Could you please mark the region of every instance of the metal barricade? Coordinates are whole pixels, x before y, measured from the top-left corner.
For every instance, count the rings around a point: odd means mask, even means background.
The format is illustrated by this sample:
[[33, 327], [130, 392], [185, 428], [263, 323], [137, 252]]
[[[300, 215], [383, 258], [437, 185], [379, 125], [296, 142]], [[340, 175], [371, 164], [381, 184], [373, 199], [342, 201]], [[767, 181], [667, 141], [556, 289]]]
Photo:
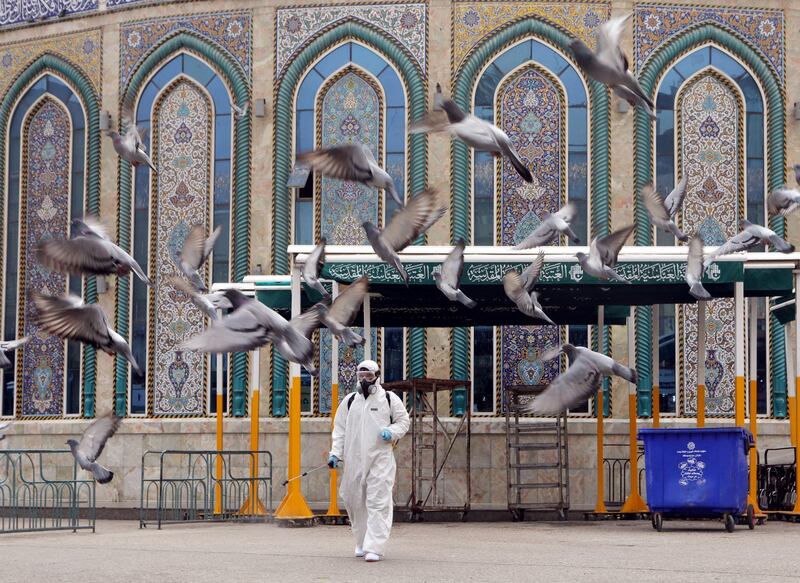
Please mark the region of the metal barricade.
[[[610, 512], [616, 512], [620, 509], [630, 493], [629, 477], [630, 473], [630, 456], [621, 454], [615, 457], [604, 457], [605, 485], [605, 504]], [[637, 457], [638, 463], [638, 486], [642, 497], [646, 499], [646, 492], [644, 458], [643, 448], [639, 444]], [[606, 443], [605, 448], [613, 452], [626, 450], [629, 446], [628, 444], [612, 443]]]
[[[757, 477], [759, 500], [758, 502], [761, 510], [772, 511], [790, 511], [794, 508], [797, 495], [795, 464], [796, 466], [795, 447], [768, 448], [764, 453], [764, 463], [757, 466]], [[780, 456], [776, 462], [775, 455]]]
[[[231, 450], [165, 450], [161, 451], [146, 451], [142, 456], [140, 502], [140, 529], [155, 522], [160, 530], [162, 524], [173, 523], [237, 521], [267, 521], [272, 517], [272, 486], [273, 472], [272, 455], [269, 451]], [[221, 479], [217, 479], [217, 465], [221, 459]], [[262, 505], [261, 500], [266, 500], [266, 508]]]
[[95, 529], [96, 511], [95, 482], [90, 479], [78, 479], [78, 466], [69, 450], [30, 449], [26, 450], [0, 450], [0, 533], [8, 533], [42, 531]]

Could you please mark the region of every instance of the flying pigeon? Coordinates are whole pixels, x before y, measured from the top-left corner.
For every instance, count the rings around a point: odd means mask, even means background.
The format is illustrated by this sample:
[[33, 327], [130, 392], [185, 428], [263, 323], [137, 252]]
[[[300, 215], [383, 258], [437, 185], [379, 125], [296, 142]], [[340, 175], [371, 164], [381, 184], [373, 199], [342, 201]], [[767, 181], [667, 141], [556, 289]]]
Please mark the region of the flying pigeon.
[[640, 192], [641, 198], [653, 224], [657, 227], [666, 232], [671, 233], [680, 241], [685, 242], [689, 240], [689, 237], [681, 231], [675, 223], [665, 203], [655, 189], [651, 182], [642, 188]]
[[503, 276], [503, 287], [507, 296], [523, 314], [546, 322], [551, 325], [555, 324], [544, 312], [538, 300], [538, 293], [532, 290], [538, 281], [544, 261], [544, 253], [540, 252], [532, 263], [521, 275], [514, 270], [510, 270]]
[[398, 206], [402, 208], [404, 204], [396, 190], [391, 176], [378, 165], [369, 146], [362, 144], [344, 144], [300, 154], [297, 158], [299, 162], [309, 165], [316, 171], [331, 178], [362, 183], [368, 186], [382, 189], [389, 194]]
[[231, 108], [234, 112], [237, 120], [247, 115], [249, 109], [250, 101], [246, 100], [241, 106], [236, 105], [232, 100], [230, 103]]
[[613, 269], [616, 265], [619, 252], [634, 229], [634, 225], [630, 225], [601, 238], [596, 237], [591, 241], [589, 256], [579, 251], [576, 255], [584, 272], [596, 278], [603, 280], [612, 280], [630, 284]]
[[463, 112], [453, 100], [444, 100], [441, 107], [445, 111], [447, 118], [446, 122], [438, 115], [430, 113], [411, 126], [411, 133], [446, 132], [462, 141], [477, 151], [484, 151], [507, 157], [515, 169], [524, 180], [529, 183], [533, 183], [533, 176], [516, 151], [508, 135], [502, 130], [496, 126], [471, 114]]
[[181, 350], [195, 350], [203, 352], [225, 353], [230, 352], [246, 352], [272, 342], [275, 347], [287, 360], [302, 364], [312, 376], [318, 376], [319, 372], [313, 363], [314, 355], [314, 347], [309, 338], [311, 334], [319, 325], [321, 314], [321, 308], [318, 304], [288, 321], [277, 313], [260, 302], [246, 296], [237, 290], [228, 288], [224, 293], [234, 310], [221, 319], [213, 322], [205, 331], [191, 338], [182, 345]]
[[523, 250], [546, 245], [554, 240], [562, 233], [569, 237], [575, 243], [580, 243], [580, 240], [572, 230], [570, 226], [576, 215], [576, 210], [574, 204], [568, 203], [555, 213], [549, 213], [545, 215], [539, 225], [521, 242], [514, 247], [514, 250]]
[[326, 238], [322, 237], [317, 245], [308, 256], [303, 266], [302, 273], [303, 281], [310, 287], [316, 290], [326, 298], [330, 298], [330, 294], [324, 287], [319, 280], [319, 271], [324, 263], [325, 259], [325, 254]]
[[773, 231], [763, 226], [754, 224], [748, 221], [743, 219], [740, 223], [742, 231], [731, 238], [706, 257], [703, 263], [704, 270], [718, 257], [740, 251], [745, 251], [761, 244], [771, 243], [780, 253], [791, 253], [795, 250], [794, 246], [781, 238]]
[[670, 193], [664, 200], [664, 204], [668, 212], [669, 218], [674, 219], [677, 213], [681, 208], [687, 192], [688, 174], [684, 174], [682, 178]]
[[96, 481], [100, 484], [106, 484], [113, 479], [114, 473], [95, 461], [101, 454], [108, 439], [112, 437], [119, 428], [122, 418], [112, 414], [101, 417], [92, 422], [84, 432], [79, 442], [73, 439], [67, 441], [73, 456], [80, 467], [84, 470], [91, 472]]
[[319, 305], [321, 322], [342, 342], [350, 347], [364, 344], [366, 339], [349, 328], [361, 308], [363, 300], [368, 291], [369, 281], [368, 276], [362, 276], [336, 297], [330, 306], [330, 299], [323, 300]]
[[6, 436], [4, 432], [13, 424], [13, 421], [9, 421], [4, 423], [0, 423], [0, 441], [5, 440]]
[[524, 412], [542, 415], [557, 415], [584, 402], [598, 390], [603, 376], [618, 376], [631, 383], [637, 384], [638, 378], [636, 370], [623, 366], [607, 356], [593, 351], [587, 348], [565, 343], [560, 349], [569, 357], [570, 365], [566, 371], [554, 379], [542, 393], [526, 406]]
[[207, 239], [205, 228], [201, 225], [195, 225], [184, 239], [182, 250], [176, 250], [176, 262], [181, 272], [188, 278], [198, 291], [208, 291], [198, 271], [211, 254], [222, 227], [218, 226]]
[[581, 69], [590, 77], [596, 81], [610, 87], [615, 94], [625, 99], [633, 106], [641, 107], [651, 119], [655, 119], [653, 103], [641, 87], [638, 81], [628, 69], [628, 60], [626, 55], [619, 45], [619, 40], [625, 24], [630, 15], [610, 19], [599, 27], [596, 52], [592, 51], [585, 43], [578, 39], [573, 39], [570, 44], [576, 60]]
[[146, 285], [153, 286], [151, 281], [134, 258], [110, 240], [103, 226], [96, 218], [88, 216], [83, 219], [73, 219], [74, 236], [70, 239], [49, 239], [41, 242], [37, 249], [37, 258], [40, 263], [52, 270], [75, 275], [108, 275], [127, 276], [132, 270]]
[[712, 297], [703, 286], [701, 281], [704, 270], [703, 263], [703, 249], [704, 243], [702, 238], [698, 233], [691, 238], [688, 247], [688, 251], [685, 281], [690, 287], [689, 293], [695, 298], [699, 300], [708, 300]]
[[212, 320], [219, 319], [218, 309], [229, 309], [233, 306], [223, 292], [217, 292], [206, 294], [199, 293], [193, 285], [178, 277], [173, 277], [168, 281], [174, 288], [186, 294], [191, 302], [204, 314]]
[[137, 373], [142, 374], [129, 346], [125, 339], [110, 327], [105, 314], [98, 304], [84, 304], [83, 300], [75, 295], [55, 296], [44, 295], [34, 292], [32, 298], [37, 311], [35, 318], [36, 324], [51, 334], [63, 339], [79, 341], [101, 349], [111, 355], [118, 354], [126, 358]]
[[370, 244], [377, 255], [399, 272], [406, 285], [408, 285], [409, 278], [397, 254], [428, 229], [443, 216], [447, 209], [439, 206], [436, 189], [428, 188], [418, 195], [411, 198], [406, 207], [395, 213], [385, 228], [381, 230], [370, 222], [364, 222], [363, 226]]
[[5, 353], [5, 352], [17, 349], [27, 343], [31, 339], [27, 336], [22, 338], [10, 341], [0, 341], [0, 368], [6, 368], [11, 366], [11, 362]]
[[800, 190], [791, 188], [787, 185], [782, 186], [784, 187], [773, 190], [768, 197], [767, 201], [769, 216], [778, 216], [776, 215], [786, 216], [796, 210], [800, 204]]
[[434, 272], [433, 277], [437, 288], [451, 301], [457, 301], [470, 308], [476, 307], [477, 303], [464, 294], [459, 288], [464, 266], [464, 258], [463, 258], [465, 243], [461, 238], [442, 264], [441, 271]]
[[122, 119], [122, 125], [125, 130], [124, 136], [113, 130], [106, 130], [106, 135], [112, 138], [113, 147], [117, 154], [124, 160], [128, 161], [132, 166], [136, 167], [143, 164], [149, 166], [152, 171], [157, 174], [157, 171], [143, 144], [142, 137], [144, 130], [138, 129], [133, 121], [132, 111], [128, 110], [123, 110]]

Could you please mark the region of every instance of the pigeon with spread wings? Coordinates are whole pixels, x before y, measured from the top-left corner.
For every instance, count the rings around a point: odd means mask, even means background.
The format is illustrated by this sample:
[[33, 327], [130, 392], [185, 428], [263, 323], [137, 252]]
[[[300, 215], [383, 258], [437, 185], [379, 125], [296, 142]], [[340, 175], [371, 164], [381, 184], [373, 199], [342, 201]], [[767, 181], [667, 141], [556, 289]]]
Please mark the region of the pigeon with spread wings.
[[630, 283], [613, 270], [616, 265], [619, 252], [634, 229], [634, 225], [630, 225], [603, 237], [595, 237], [591, 243], [588, 256], [582, 252], [575, 253], [584, 272], [596, 278], [603, 280], [612, 280], [624, 283]]
[[107, 415], [97, 419], [89, 425], [78, 442], [72, 438], [66, 442], [69, 446], [72, 454], [79, 466], [83, 469], [90, 472], [98, 483], [105, 484], [113, 479], [114, 473], [96, 461], [102, 453], [106, 443], [116, 432], [120, 425], [122, 418], [115, 415]]
[[0, 341], [0, 368], [6, 368], [11, 366], [11, 362], [5, 353], [14, 350], [27, 343], [31, 339], [27, 336], [18, 339], [7, 341]]
[[685, 281], [690, 287], [689, 293], [696, 299], [701, 300], [710, 300], [711, 296], [702, 284], [702, 276], [704, 271], [703, 262], [704, 245], [702, 237], [696, 233], [689, 242], [688, 251]]
[[131, 111], [126, 109], [122, 115], [122, 124], [124, 131], [123, 136], [113, 130], [106, 130], [106, 135], [111, 137], [114, 149], [121, 159], [128, 161], [132, 166], [147, 165], [154, 173], [158, 173], [143, 144], [143, 135], [144, 131], [136, 127], [132, 115]]
[[544, 253], [540, 252], [530, 266], [520, 274], [514, 270], [510, 270], [503, 276], [503, 287], [507, 296], [523, 314], [543, 321], [551, 325], [555, 323], [545, 314], [538, 299], [538, 292], [532, 291], [539, 278], [544, 262]]
[[459, 289], [464, 265], [464, 255], [465, 243], [463, 239], [460, 239], [441, 265], [441, 270], [434, 272], [433, 276], [436, 287], [451, 301], [457, 301], [470, 308], [476, 307], [477, 303], [466, 295]]
[[564, 234], [570, 238], [574, 244], [580, 243], [580, 239], [572, 230], [570, 226], [576, 215], [576, 210], [574, 204], [568, 203], [557, 212], [546, 214], [536, 228], [522, 241], [514, 247], [514, 250], [519, 250], [528, 249], [545, 245], [557, 239], [560, 234]]
[[304, 262], [301, 274], [304, 282], [309, 286], [317, 291], [326, 298], [330, 298], [330, 295], [319, 280], [319, 272], [325, 261], [325, 254], [326, 238], [322, 237], [317, 245], [308, 256]]
[[686, 242], [690, 238], [680, 230], [674, 221], [665, 203], [655, 189], [651, 182], [641, 189], [640, 194], [643, 203], [651, 219], [653, 225], [665, 232], [673, 234], [679, 241]]
[[329, 298], [319, 303], [321, 321], [340, 341], [350, 347], [365, 344], [365, 338], [353, 331], [350, 327], [361, 307], [364, 299], [368, 292], [369, 282], [368, 276], [362, 276], [350, 285], [334, 299], [331, 305]]
[[222, 227], [218, 226], [209, 237], [206, 237], [206, 229], [201, 225], [194, 225], [185, 238], [182, 249], [176, 251], [176, 262], [180, 270], [198, 291], [207, 291], [207, 288], [198, 271], [211, 254], [216, 241], [220, 234]]
[[772, 244], [780, 253], [794, 253], [795, 247], [780, 237], [772, 230], [762, 226], [754, 224], [746, 220], [742, 219], [740, 223], [742, 231], [725, 242], [706, 257], [703, 263], [703, 267], [706, 268], [718, 257], [732, 253], [748, 250], [761, 244]]

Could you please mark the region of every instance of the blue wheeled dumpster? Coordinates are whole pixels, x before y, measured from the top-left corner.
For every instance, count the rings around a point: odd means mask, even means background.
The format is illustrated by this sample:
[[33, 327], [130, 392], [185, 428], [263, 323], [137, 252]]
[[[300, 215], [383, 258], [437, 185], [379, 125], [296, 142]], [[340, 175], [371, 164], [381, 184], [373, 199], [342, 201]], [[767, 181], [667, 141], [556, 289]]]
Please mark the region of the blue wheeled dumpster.
[[722, 518], [728, 531], [733, 531], [736, 516], [746, 513], [749, 527], [755, 527], [755, 518], [752, 506], [747, 505], [748, 485], [748, 451], [754, 446], [753, 435], [744, 428], [695, 428], [641, 429], [638, 437], [644, 442], [647, 494], [647, 500], [651, 513], [653, 527], [661, 531], [663, 519]]

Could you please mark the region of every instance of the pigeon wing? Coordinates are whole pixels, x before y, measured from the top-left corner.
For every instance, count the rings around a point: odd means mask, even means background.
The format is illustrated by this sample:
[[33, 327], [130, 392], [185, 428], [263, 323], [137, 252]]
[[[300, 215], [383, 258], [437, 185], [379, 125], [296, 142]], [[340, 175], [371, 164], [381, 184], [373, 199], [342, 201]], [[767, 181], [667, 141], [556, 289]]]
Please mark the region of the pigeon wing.
[[698, 233], [690, 239], [688, 247], [686, 275], [687, 282], [691, 278], [695, 281], [700, 281], [704, 270], [703, 266], [704, 254], [704, 243], [702, 238]]
[[577, 214], [576, 206], [572, 203], [567, 203], [556, 212], [553, 215], [563, 220], [569, 224], [573, 222]]
[[596, 241], [596, 248], [603, 263], [608, 266], [613, 268], [616, 264], [618, 255], [628, 238], [635, 228], [634, 225], [628, 225]]
[[350, 326], [361, 308], [364, 297], [368, 292], [369, 284], [369, 280], [367, 276], [362, 276], [336, 297], [328, 311], [328, 316], [343, 326]]
[[208, 258], [212, 252], [216, 242], [222, 230], [222, 226], [217, 226], [208, 238], [204, 241], [203, 250], [203, 254], [201, 264], [205, 262]]
[[538, 281], [544, 264], [544, 252], [541, 250], [531, 264], [522, 272], [521, 277], [523, 287], [526, 292], [530, 293], [535, 285]]
[[110, 242], [94, 237], [79, 236], [73, 239], [50, 239], [41, 242], [37, 248], [37, 258], [40, 263], [51, 270], [77, 275], [86, 274], [107, 274], [114, 273], [118, 266], [118, 262], [113, 255]]
[[303, 272], [304, 280], [313, 279], [317, 279], [319, 274], [319, 270], [325, 261], [325, 256], [326, 238], [323, 237], [308, 256], [303, 267]]
[[503, 288], [508, 298], [517, 305], [527, 306], [527, 304], [531, 304], [531, 311], [532, 309], [532, 303], [528, 294], [524, 288], [522, 278], [518, 272], [512, 270], [506, 273], [503, 278]]
[[674, 217], [680, 209], [686, 196], [688, 180], [688, 174], [685, 174], [679, 182], [666, 198], [664, 204], [668, 211], [670, 218], [674, 218]]
[[437, 216], [441, 210], [437, 206], [437, 194], [435, 189], [428, 188], [418, 195], [411, 198], [405, 207], [396, 212], [382, 233], [383, 240], [393, 249], [398, 252], [406, 247], [435, 222], [432, 218]]
[[30, 337], [26, 336], [18, 339], [7, 341], [0, 342], [0, 351], [4, 352], [7, 351], [13, 350], [27, 343], [30, 339]]
[[358, 144], [346, 144], [325, 149], [321, 149], [299, 155], [298, 161], [309, 165], [321, 174], [329, 177], [343, 180], [364, 182], [372, 178], [372, 172], [369, 166], [369, 161], [366, 157], [362, 146]]
[[36, 316], [36, 323], [50, 333], [60, 338], [79, 341], [98, 346], [106, 345], [109, 341], [109, 328], [105, 314], [100, 306], [96, 304], [84, 305], [80, 299], [75, 296], [56, 297], [34, 294], [33, 300], [38, 312]]
[[181, 260], [189, 265], [196, 270], [199, 268], [203, 261], [204, 250], [206, 237], [205, 234], [205, 228], [201, 225], [194, 225], [184, 239], [182, 250]]
[[101, 417], [95, 420], [84, 432], [77, 447], [78, 451], [87, 459], [93, 463], [101, 454], [108, 439], [113, 436], [119, 427], [122, 419], [113, 414]]
[[599, 389], [602, 377], [599, 371], [585, 360], [578, 359], [575, 363], [570, 366], [566, 371], [554, 379], [543, 392], [539, 395], [525, 408], [525, 412], [543, 415], [556, 415], [575, 407], [589, 398]]
[[463, 257], [465, 245], [464, 239], [460, 239], [456, 245], [446, 258], [441, 267], [442, 280], [449, 286], [454, 289], [459, 288], [463, 271], [464, 261]]
[[597, 47], [596, 54], [597, 58], [607, 63], [612, 64], [621, 71], [627, 71], [627, 59], [620, 47], [620, 38], [626, 22], [631, 17], [630, 13], [624, 16], [609, 19], [599, 27], [597, 39]]
[[646, 209], [654, 221], [665, 222], [670, 221], [670, 216], [667, 208], [652, 183], [648, 183], [640, 191], [641, 198]]
[[80, 221], [80, 224], [85, 235], [93, 235], [101, 239], [110, 240], [108, 228], [99, 218], [93, 215], [87, 215], [82, 219], [76, 219], [74, 222]]

